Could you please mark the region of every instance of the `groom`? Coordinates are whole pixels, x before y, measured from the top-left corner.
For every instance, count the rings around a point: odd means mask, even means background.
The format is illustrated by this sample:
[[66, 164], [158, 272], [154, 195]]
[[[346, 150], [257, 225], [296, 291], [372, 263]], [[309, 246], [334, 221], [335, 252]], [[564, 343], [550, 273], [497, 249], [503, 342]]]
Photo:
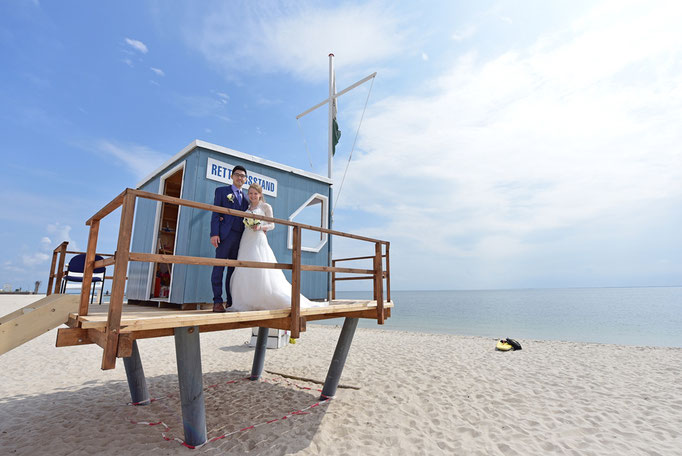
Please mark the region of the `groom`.
[[[210, 242], [216, 249], [216, 258], [225, 259], [237, 259], [239, 245], [244, 229], [243, 218], [230, 215], [212, 212], [211, 223]], [[247, 178], [246, 169], [238, 164], [232, 169], [231, 177], [233, 184], [216, 188], [215, 192], [214, 205], [236, 210], [245, 211], [249, 206], [248, 196], [244, 195], [241, 189]], [[227, 312], [223, 306], [222, 289], [224, 266], [214, 266], [211, 278], [213, 293], [213, 312]], [[234, 271], [234, 267], [228, 267], [225, 282], [226, 299], [225, 306], [229, 308], [232, 304], [230, 289], [230, 279]]]

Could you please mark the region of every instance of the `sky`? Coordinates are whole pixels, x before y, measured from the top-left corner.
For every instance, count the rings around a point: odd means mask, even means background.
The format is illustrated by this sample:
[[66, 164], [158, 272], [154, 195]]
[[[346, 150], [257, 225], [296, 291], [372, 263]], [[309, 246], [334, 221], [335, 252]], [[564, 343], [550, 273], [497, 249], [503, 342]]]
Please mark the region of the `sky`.
[[[322, 108], [296, 122], [296, 115], [328, 97], [328, 53], [333, 52], [338, 91], [376, 71], [377, 78], [340, 97], [338, 119], [342, 133], [334, 163], [334, 229], [391, 241], [391, 288], [397, 290], [650, 286], [682, 286], [682, 73], [682, 4], [674, 1], [421, 1], [417, 2], [129, 1], [114, 2], [1, 0], [0, 5], [0, 283], [31, 290], [36, 279], [46, 288], [52, 250], [65, 239], [73, 250], [84, 250], [87, 242], [86, 220], [127, 187], [132, 187], [196, 138], [321, 175], [327, 175], [327, 112]], [[102, 222], [98, 250], [114, 252], [118, 226], [116, 214]], [[334, 257], [369, 254], [366, 246], [335, 241]]]

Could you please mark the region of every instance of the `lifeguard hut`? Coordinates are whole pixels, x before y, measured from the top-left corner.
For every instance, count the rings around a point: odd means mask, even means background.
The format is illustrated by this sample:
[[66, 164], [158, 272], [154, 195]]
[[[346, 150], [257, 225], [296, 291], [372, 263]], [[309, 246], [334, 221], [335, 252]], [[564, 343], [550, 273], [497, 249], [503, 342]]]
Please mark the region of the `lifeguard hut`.
[[[254, 182], [261, 185], [267, 202], [273, 206], [274, 217], [329, 228], [330, 179], [319, 175], [196, 139], [136, 185], [137, 189], [157, 194], [212, 204], [217, 186], [231, 185], [231, 171], [235, 165], [244, 166], [249, 174], [244, 189]], [[152, 200], [138, 199], [132, 237], [132, 251], [157, 254], [208, 257], [214, 256], [214, 249], [210, 244], [210, 212]], [[131, 263], [126, 295], [129, 303], [173, 307], [196, 308], [198, 304], [213, 302], [210, 283], [211, 267], [190, 267], [184, 264], [160, 263]], [[325, 266], [329, 264], [329, 243], [327, 233], [307, 232], [302, 240], [302, 261], [306, 264]], [[303, 273], [301, 292], [310, 299], [328, 299], [328, 282], [324, 273], [308, 271]], [[280, 226], [267, 233], [268, 241], [278, 259], [291, 257], [293, 230]], [[291, 272], [285, 271], [290, 281]]]
[[[295, 339], [306, 329], [307, 322], [341, 317], [345, 318], [322, 390], [321, 400], [329, 399], [335, 395], [352, 340], [360, 318], [376, 320], [379, 325], [391, 316], [389, 241], [333, 230], [328, 225], [331, 179], [201, 141], [194, 141], [139, 184], [137, 189], [127, 188], [86, 221], [89, 231], [86, 252], [69, 252], [65, 241], [53, 253], [47, 297], [0, 318], [0, 355], [60, 325], [57, 335], [56, 347], [95, 344], [103, 348], [101, 369], [114, 369], [118, 357], [123, 359], [133, 404], [146, 405], [151, 403], [137, 344], [138, 339], [174, 336], [179, 385], [186, 445], [193, 448], [207, 443], [199, 333], [254, 327], [259, 327], [250, 379], [258, 380], [263, 370], [268, 328], [288, 330]], [[282, 269], [291, 278], [291, 307], [277, 310], [221, 313], [197, 309], [195, 304], [211, 301], [209, 273], [211, 266]], [[267, 235], [278, 263], [217, 259], [208, 241], [211, 212], [252, 218], [275, 223], [278, 227]], [[250, 180], [262, 184], [274, 212], [273, 218], [212, 205], [215, 186], [230, 184], [230, 169], [239, 164], [247, 168]], [[66, 254], [84, 254], [81, 296], [60, 294]], [[121, 208], [116, 251], [112, 254], [97, 254], [100, 221]], [[329, 107], [329, 177], [333, 152], [335, 101], [340, 95], [374, 77], [375, 73], [337, 93], [333, 76], [333, 57], [330, 53], [330, 98], [303, 113], [299, 117], [325, 104]], [[373, 296], [372, 300], [336, 299], [334, 283], [341, 280], [367, 280], [372, 282]], [[93, 271], [113, 266], [109, 304], [90, 306], [90, 292], [93, 285]], [[366, 256], [348, 258], [330, 258], [329, 240], [334, 236], [357, 241], [368, 248]], [[300, 308], [301, 292], [313, 300], [329, 295], [329, 302], [324, 307]], [[298, 218], [311, 207], [318, 217], [312, 222]], [[362, 267], [340, 267], [346, 261], [370, 263]], [[328, 273], [331, 277], [331, 291], [327, 283]], [[153, 306], [130, 305], [151, 302]]]

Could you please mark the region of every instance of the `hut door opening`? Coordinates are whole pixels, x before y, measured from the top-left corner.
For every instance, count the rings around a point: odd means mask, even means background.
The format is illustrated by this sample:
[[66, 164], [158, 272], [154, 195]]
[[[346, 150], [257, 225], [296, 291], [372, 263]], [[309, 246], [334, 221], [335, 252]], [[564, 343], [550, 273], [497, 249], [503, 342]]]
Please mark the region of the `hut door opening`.
[[[175, 251], [177, 226], [179, 211], [178, 205], [163, 202], [161, 208], [157, 234], [156, 249], [157, 254], [173, 255]], [[172, 279], [172, 264], [168, 263], [156, 263], [154, 269], [150, 298], [156, 300], [168, 300], [170, 296], [170, 291]], [[164, 195], [180, 198], [182, 188], [183, 168], [165, 178], [161, 185], [162, 185]]]

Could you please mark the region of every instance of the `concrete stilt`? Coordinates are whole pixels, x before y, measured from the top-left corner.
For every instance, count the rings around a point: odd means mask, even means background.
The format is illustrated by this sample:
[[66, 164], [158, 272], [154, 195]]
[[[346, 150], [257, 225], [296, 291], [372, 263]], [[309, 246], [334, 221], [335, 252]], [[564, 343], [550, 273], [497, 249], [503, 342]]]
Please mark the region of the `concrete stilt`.
[[131, 357], [124, 357], [123, 360], [133, 405], [148, 405], [151, 403], [146, 382], [139, 352], [137, 342], [133, 341]]
[[325, 381], [320, 399], [323, 400], [333, 397], [335, 395], [346, 360], [359, 320], [358, 318], [350, 318], [346, 317], [343, 326]]
[[259, 327], [253, 362], [251, 375], [250, 380], [254, 381], [259, 379], [263, 371], [265, 355], [267, 346], [267, 341], [269, 332], [269, 328]]
[[206, 442], [207, 438], [205, 408], [203, 389], [199, 329], [196, 325], [191, 327], [174, 328], [177, 365], [185, 441], [188, 445], [197, 446]]

